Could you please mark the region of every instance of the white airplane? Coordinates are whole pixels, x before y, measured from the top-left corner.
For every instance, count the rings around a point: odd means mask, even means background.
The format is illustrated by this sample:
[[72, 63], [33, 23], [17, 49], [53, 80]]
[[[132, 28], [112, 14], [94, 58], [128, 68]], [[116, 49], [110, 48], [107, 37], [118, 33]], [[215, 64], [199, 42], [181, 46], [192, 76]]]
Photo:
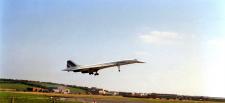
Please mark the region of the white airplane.
[[62, 71], [66, 71], [70, 72], [70, 71], [74, 72], [89, 73], [89, 75], [99, 75], [98, 70], [102, 69], [116, 66], [118, 67], [118, 71], [120, 72], [120, 66], [125, 65], [137, 63], [145, 63], [141, 61], [136, 60], [138, 59], [135, 59], [131, 60], [125, 60], [113, 62], [100, 64], [87, 66], [83, 66], [75, 64], [73, 61], [69, 60], [67, 62], [67, 68]]

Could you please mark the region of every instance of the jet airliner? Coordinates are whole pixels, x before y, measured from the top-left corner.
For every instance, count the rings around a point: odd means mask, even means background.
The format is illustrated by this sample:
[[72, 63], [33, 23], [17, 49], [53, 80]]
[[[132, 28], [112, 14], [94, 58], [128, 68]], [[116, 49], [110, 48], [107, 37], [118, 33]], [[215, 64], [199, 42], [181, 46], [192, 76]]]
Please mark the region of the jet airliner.
[[74, 72], [89, 73], [89, 75], [99, 75], [98, 71], [102, 69], [113, 67], [117, 66], [118, 68], [119, 73], [120, 71], [120, 66], [125, 65], [137, 63], [145, 63], [141, 61], [136, 60], [138, 59], [135, 59], [131, 60], [125, 60], [113, 62], [100, 64], [85, 66], [75, 64], [72, 60], [68, 60], [67, 63], [67, 68], [62, 71], [66, 71], [70, 72], [70, 71]]

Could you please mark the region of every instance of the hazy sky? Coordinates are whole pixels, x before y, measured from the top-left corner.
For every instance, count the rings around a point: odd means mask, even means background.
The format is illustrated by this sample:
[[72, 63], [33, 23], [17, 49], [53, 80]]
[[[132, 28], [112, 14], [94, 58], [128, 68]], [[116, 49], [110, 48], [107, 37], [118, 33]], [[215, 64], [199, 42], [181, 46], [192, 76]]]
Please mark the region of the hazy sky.
[[[125, 0], [54, 0], [0, 0], [0, 41], [1, 56], [0, 65], [0, 78], [10, 78], [34, 80], [46, 81], [70, 84], [92, 87], [94, 86], [111, 90], [123, 91], [142, 92], [172, 93], [192, 95], [218, 96], [225, 97], [225, 5], [225, 0]], [[136, 64], [121, 67], [121, 72], [119, 73], [116, 68], [112, 68], [99, 71], [100, 76], [90, 76], [86, 74], [68, 72], [60, 71], [66, 67], [66, 60], [70, 59], [80, 65], [84, 65], [108, 62], [126, 59], [133, 59], [136, 58], [147, 63], [143, 64]]]

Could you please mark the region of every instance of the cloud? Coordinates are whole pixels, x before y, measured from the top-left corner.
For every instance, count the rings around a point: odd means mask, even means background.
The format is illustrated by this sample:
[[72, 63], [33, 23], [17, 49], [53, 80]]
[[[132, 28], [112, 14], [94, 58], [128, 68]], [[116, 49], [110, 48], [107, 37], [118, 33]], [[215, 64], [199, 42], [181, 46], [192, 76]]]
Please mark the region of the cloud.
[[140, 34], [139, 38], [144, 42], [146, 43], [153, 44], [172, 44], [176, 42], [181, 38], [179, 34], [178, 36], [178, 33], [172, 32], [165, 32], [155, 31], [151, 31], [153, 32], [144, 33]]
[[207, 41], [208, 46], [216, 47], [223, 48], [225, 47], [225, 38], [221, 37], [222, 38], [215, 38]]
[[220, 37], [212, 38], [211, 39], [206, 41], [203, 46], [204, 47], [203, 54], [204, 59], [203, 61], [203, 65], [202, 65], [204, 69], [204, 80], [206, 84], [206, 88], [205, 92], [209, 95], [221, 97], [225, 97], [225, 92], [224, 94], [225, 88], [225, 82], [223, 82], [225, 77], [224, 72], [225, 74], [225, 63], [224, 65], [225, 57], [225, 37], [221, 36]]

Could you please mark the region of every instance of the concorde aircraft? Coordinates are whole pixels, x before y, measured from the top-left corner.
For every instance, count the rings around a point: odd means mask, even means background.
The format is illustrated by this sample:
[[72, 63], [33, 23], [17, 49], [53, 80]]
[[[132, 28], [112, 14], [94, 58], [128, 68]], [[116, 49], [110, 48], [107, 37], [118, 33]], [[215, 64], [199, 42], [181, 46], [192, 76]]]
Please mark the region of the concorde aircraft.
[[106, 68], [113, 67], [117, 66], [118, 68], [119, 73], [120, 71], [120, 66], [125, 65], [137, 63], [145, 63], [141, 61], [136, 60], [138, 59], [135, 59], [131, 60], [125, 60], [113, 62], [100, 64], [85, 66], [75, 64], [72, 60], [68, 60], [67, 63], [67, 68], [62, 71], [66, 71], [70, 72], [70, 71], [74, 72], [89, 73], [89, 75], [99, 75], [98, 70]]

